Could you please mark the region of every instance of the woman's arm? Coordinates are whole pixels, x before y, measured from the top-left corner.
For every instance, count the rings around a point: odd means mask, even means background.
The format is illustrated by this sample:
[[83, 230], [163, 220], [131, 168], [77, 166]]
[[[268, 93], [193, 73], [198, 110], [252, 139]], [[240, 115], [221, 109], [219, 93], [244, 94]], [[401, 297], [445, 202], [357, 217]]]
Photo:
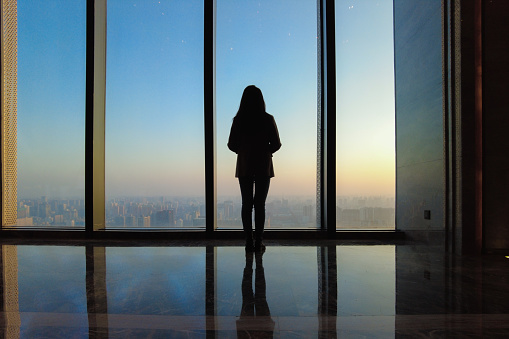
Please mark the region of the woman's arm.
[[238, 153], [240, 146], [239, 133], [238, 128], [238, 124], [236, 123], [236, 119], [234, 119], [231, 128], [229, 138], [227, 145], [230, 150], [236, 153]]
[[274, 117], [270, 115], [271, 121], [269, 133], [270, 151], [272, 153], [274, 153], [279, 150], [282, 144], [281, 144], [280, 140], [277, 126]]

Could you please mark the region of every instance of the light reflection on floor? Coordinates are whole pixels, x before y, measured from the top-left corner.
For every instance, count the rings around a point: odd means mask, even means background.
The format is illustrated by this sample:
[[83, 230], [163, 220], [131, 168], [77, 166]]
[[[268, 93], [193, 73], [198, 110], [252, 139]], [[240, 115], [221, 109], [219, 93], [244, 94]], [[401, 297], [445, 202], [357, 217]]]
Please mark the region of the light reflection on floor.
[[444, 335], [509, 335], [509, 302], [509, 261], [502, 256], [468, 258], [447, 256], [443, 252], [430, 248], [407, 245], [350, 245], [325, 243], [312, 246], [269, 243], [265, 254], [246, 255], [240, 242], [218, 247], [212, 242], [205, 246], [130, 247], [2, 245], [2, 329], [5, 338], [62, 337], [203, 337], [272, 336], [277, 337], [342, 336], [387, 337], [437, 334]]

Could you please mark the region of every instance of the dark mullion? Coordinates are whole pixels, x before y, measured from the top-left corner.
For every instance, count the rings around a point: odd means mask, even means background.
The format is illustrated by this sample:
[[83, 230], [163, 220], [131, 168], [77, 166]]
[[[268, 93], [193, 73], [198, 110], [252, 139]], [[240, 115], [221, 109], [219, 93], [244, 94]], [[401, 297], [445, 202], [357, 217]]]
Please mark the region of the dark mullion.
[[106, 0], [87, 0], [86, 73], [86, 107], [85, 130], [85, 230], [89, 236], [95, 231], [104, 229], [105, 221], [104, 170], [105, 123], [104, 119], [105, 115], [106, 55]]
[[93, 231], [93, 146], [93, 138], [94, 118], [93, 114], [94, 94], [94, 0], [87, 0], [86, 9], [86, 77], [85, 130], [85, 228], [86, 232], [91, 234]]
[[323, 157], [324, 153], [322, 136], [323, 132], [324, 96], [324, 75], [324, 61], [323, 38], [323, 12], [324, 2], [321, 0], [317, 0], [317, 34], [318, 38], [317, 43], [317, 73], [318, 71], [317, 78], [317, 129], [317, 176], [316, 215], [316, 225], [318, 229], [324, 230], [324, 221], [325, 219], [323, 201], [324, 201], [323, 190]]
[[215, 132], [216, 128], [215, 109], [215, 34], [216, 0], [205, 0], [204, 5], [204, 118], [205, 140], [205, 199], [206, 221], [206, 229], [207, 233], [212, 234], [216, 228], [216, 157], [216, 143]]
[[336, 98], [335, 94], [336, 90], [335, 75], [335, 19], [334, 0], [322, 0], [322, 63], [322, 72], [323, 111], [321, 127], [322, 155], [322, 186], [321, 188], [323, 200], [322, 199], [323, 213], [322, 228], [326, 229], [330, 237], [334, 237], [336, 232], [336, 143]]

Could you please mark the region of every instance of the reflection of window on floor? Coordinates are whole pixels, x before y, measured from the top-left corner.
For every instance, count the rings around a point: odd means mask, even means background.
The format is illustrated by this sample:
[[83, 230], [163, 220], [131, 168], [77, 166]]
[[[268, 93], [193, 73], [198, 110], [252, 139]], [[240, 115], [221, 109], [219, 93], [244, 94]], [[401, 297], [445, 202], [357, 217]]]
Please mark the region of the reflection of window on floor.
[[[373, 246], [336, 246], [338, 284], [337, 288], [338, 314], [351, 314], [367, 316], [395, 316], [395, 286], [396, 282], [395, 269], [395, 259], [396, 251], [395, 246], [391, 245]], [[394, 323], [394, 318], [387, 317], [387, 321]]]
[[[213, 321], [215, 316], [240, 316], [243, 304], [243, 288], [262, 294], [273, 318], [286, 317], [317, 317], [320, 328], [335, 329], [354, 316], [361, 322], [363, 317], [379, 316], [378, 321], [389, 331], [394, 328], [395, 302], [395, 246], [272, 246], [262, 255], [246, 256], [242, 246], [160, 247], [32, 246], [2, 245], [0, 249], [1, 282], [3, 290], [6, 333], [19, 336], [20, 326], [20, 311], [33, 312], [35, 318], [66, 309], [69, 316], [85, 316], [91, 329], [99, 327], [107, 332], [110, 313], [116, 316], [139, 315], [145, 320], [154, 315], [161, 321], [167, 316], [193, 316], [194, 321], [201, 319], [208, 329], [221, 330], [225, 323]], [[81, 333], [81, 325], [58, 330]], [[48, 266], [58, 270], [48, 275]], [[265, 290], [259, 291], [262, 284]]]

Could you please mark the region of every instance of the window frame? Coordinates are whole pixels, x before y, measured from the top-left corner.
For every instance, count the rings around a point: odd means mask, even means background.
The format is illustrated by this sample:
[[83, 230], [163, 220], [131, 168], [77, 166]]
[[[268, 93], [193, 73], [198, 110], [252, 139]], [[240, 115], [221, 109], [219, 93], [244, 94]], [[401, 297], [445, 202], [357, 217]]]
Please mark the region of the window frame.
[[[86, 26], [86, 82], [85, 117], [85, 231], [87, 237], [104, 231], [109, 233], [115, 230], [105, 230], [105, 100], [106, 78], [106, 38], [107, 0], [87, 0]], [[306, 234], [317, 231], [333, 238], [336, 234], [335, 221], [336, 217], [335, 196], [335, 162], [336, 158], [335, 145], [335, 86], [335, 0], [317, 0], [317, 60], [318, 67], [317, 88], [317, 183], [316, 230], [303, 230]], [[205, 176], [205, 197], [206, 227], [204, 231], [192, 229], [193, 234], [202, 233], [209, 237], [216, 233], [217, 226], [216, 137], [216, 55], [215, 51], [216, 17], [216, 0], [204, 0], [204, 94]], [[2, 212], [5, 210], [6, 201], [2, 200]], [[2, 213], [2, 231], [6, 231], [3, 227], [4, 222]], [[2, 181], [5, 174], [2, 167]], [[219, 231], [223, 233], [240, 231]], [[2, 31], [2, 47], [4, 37]], [[2, 5], [8, 0], [2, 0]], [[51, 229], [46, 232], [59, 229]]]

